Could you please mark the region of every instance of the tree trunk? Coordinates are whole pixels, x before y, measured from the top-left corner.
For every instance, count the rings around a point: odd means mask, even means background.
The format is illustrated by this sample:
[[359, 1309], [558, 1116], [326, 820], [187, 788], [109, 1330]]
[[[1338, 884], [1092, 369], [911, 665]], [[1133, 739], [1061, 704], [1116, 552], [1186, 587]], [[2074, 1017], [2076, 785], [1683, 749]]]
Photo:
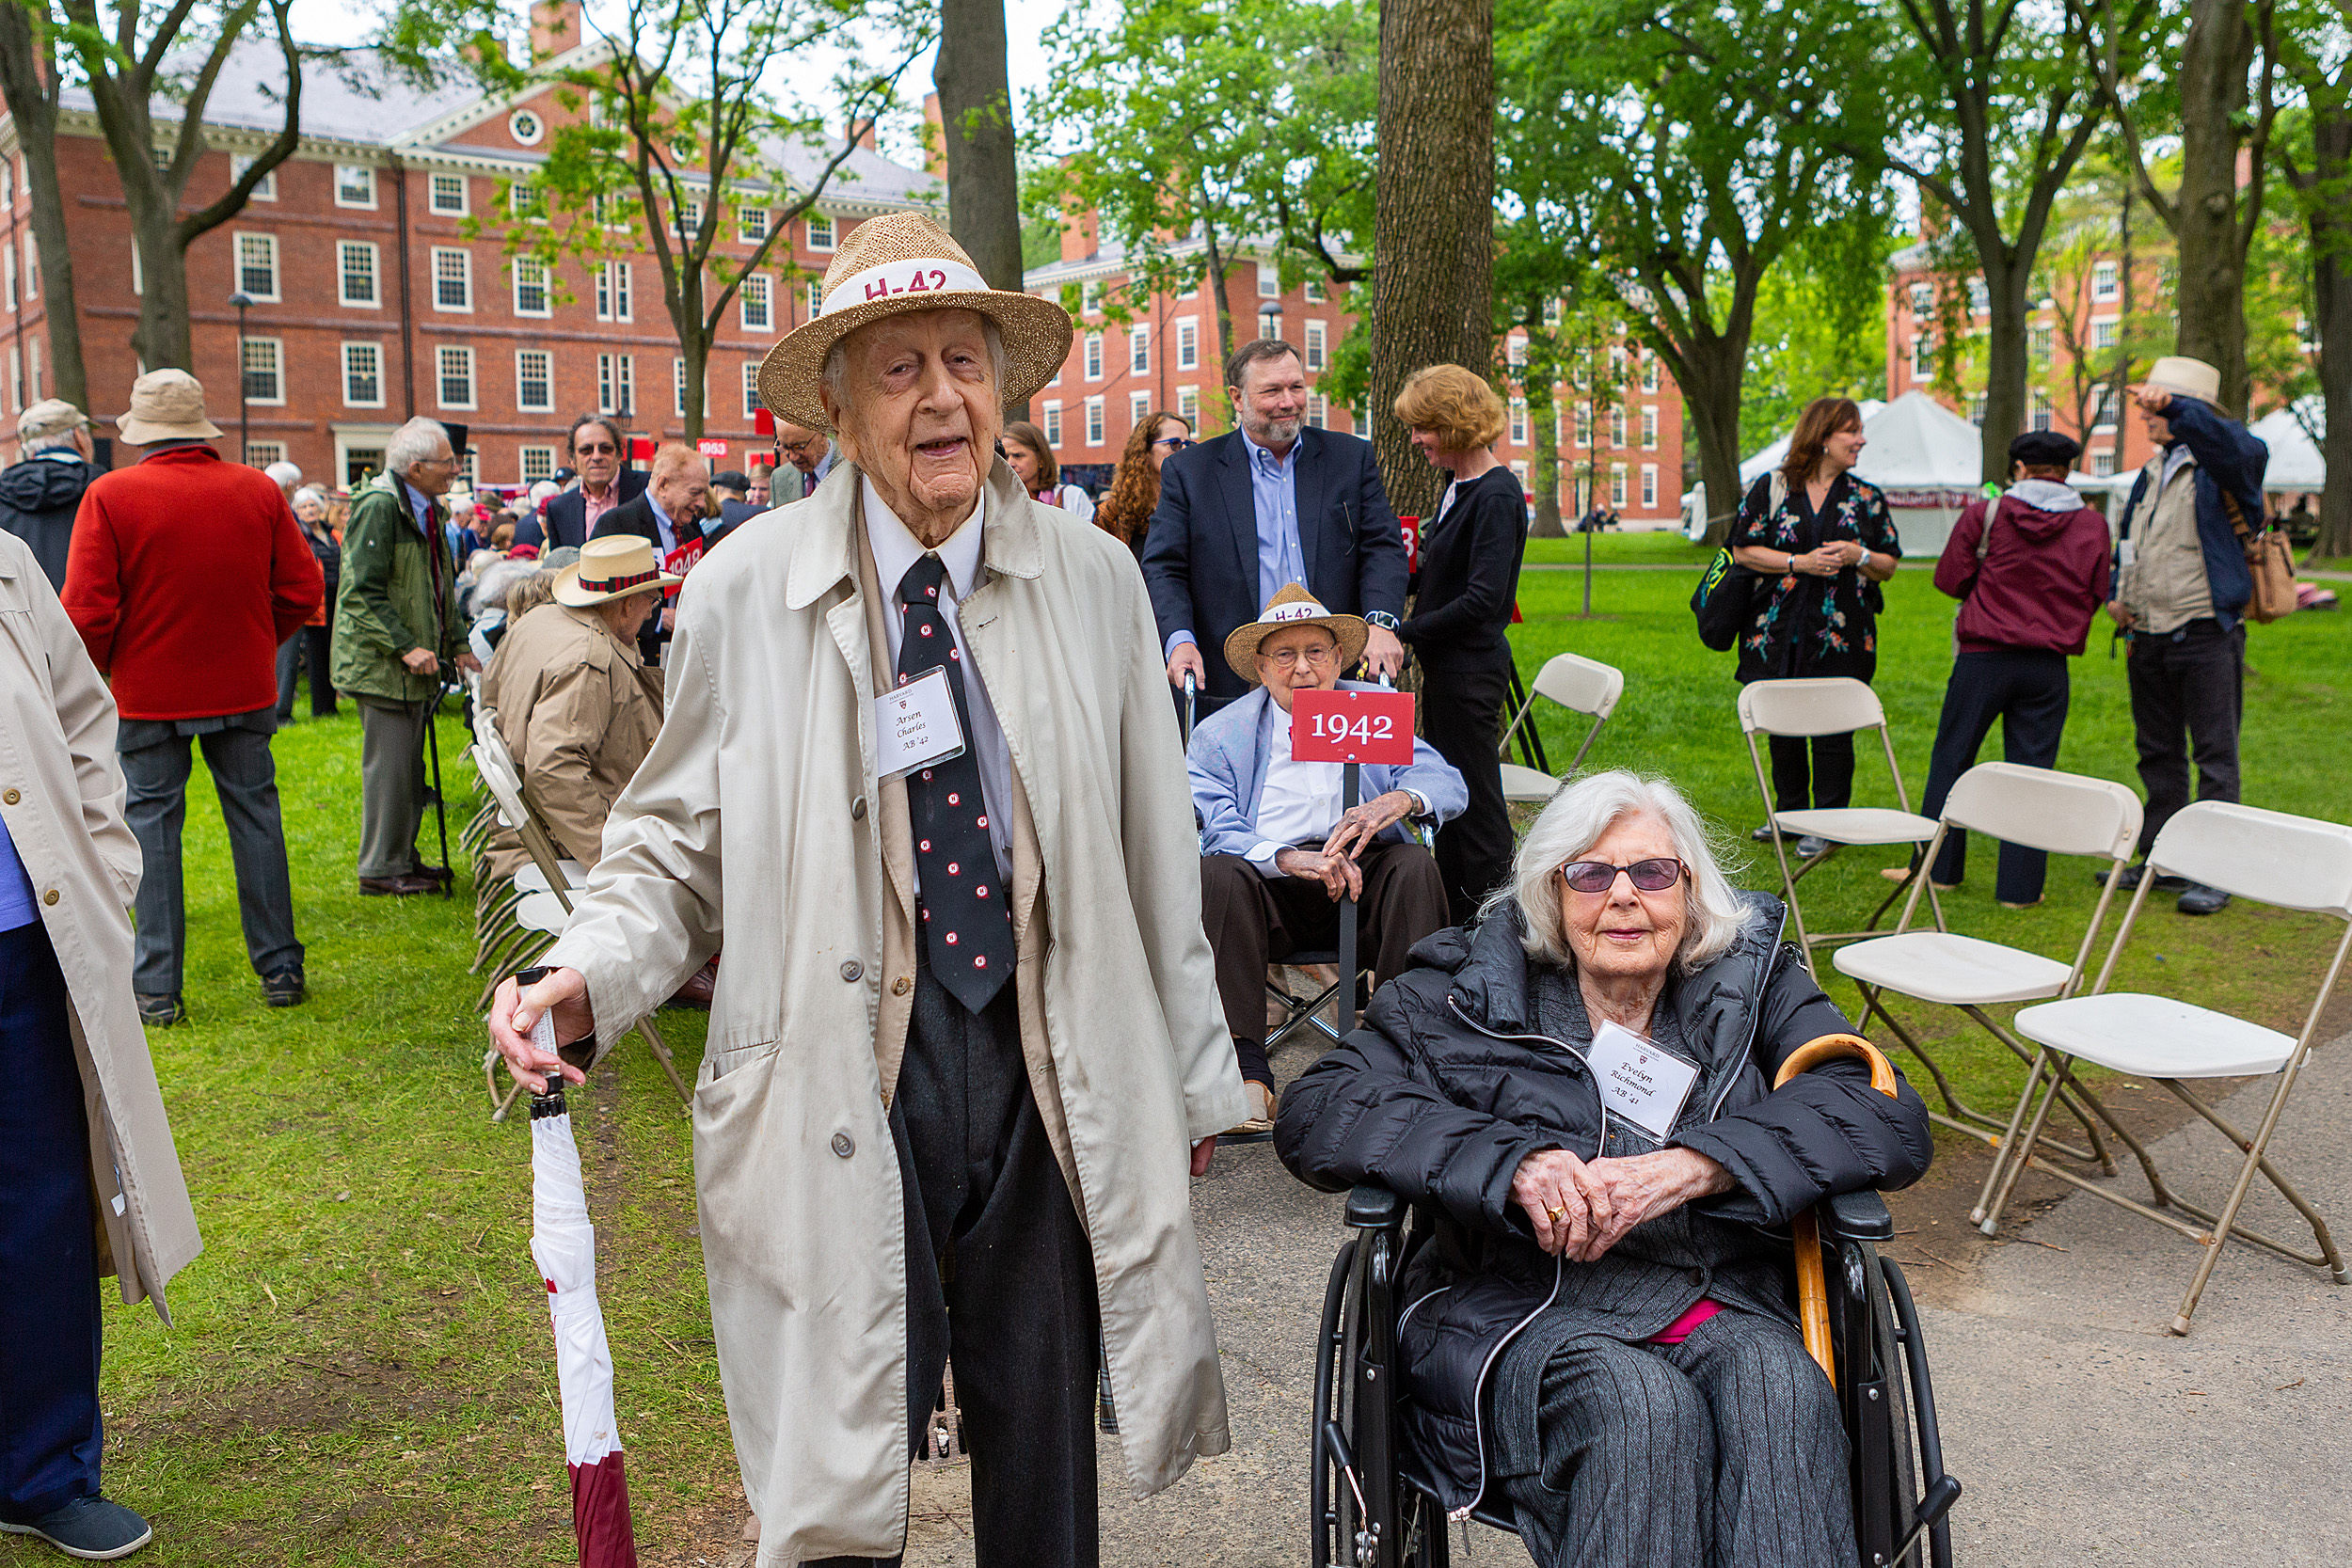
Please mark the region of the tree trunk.
[[1538, 359], [1537, 379], [1530, 379], [1526, 388], [1529, 415], [1533, 422], [1535, 457], [1534, 467], [1534, 515], [1530, 532], [1532, 537], [1564, 537], [1565, 532], [1559, 501], [1561, 474], [1556, 398], [1548, 359]]
[[2246, 19], [2245, 0], [2197, 0], [2183, 48], [2178, 82], [2183, 123], [2181, 182], [2173, 206], [2178, 251], [2176, 353], [2206, 361], [2219, 370], [2221, 402], [2232, 413], [2245, 412], [2249, 388], [2244, 307], [2245, 251], [2238, 203], [2237, 164], [2246, 133], [2240, 119], [2248, 105], [2247, 73], [2255, 54], [2255, 40]]
[[80, 340], [72, 261], [55, 155], [56, 105], [51, 95], [58, 77], [45, 25], [37, 40], [29, 8], [22, 4], [0, 5], [0, 91], [17, 128], [22, 149], [45, 308], [45, 339], [50, 359], [52, 394], [88, 413], [87, 383]]
[[2322, 492], [2316, 556], [2336, 558], [2352, 555], [2352, 198], [2344, 196], [2352, 171], [2352, 107], [2314, 97], [2312, 104], [2313, 160], [2306, 192], [2312, 246], [2313, 315], [2320, 346], [2318, 374], [2326, 404], [2326, 426], [2322, 448], [2328, 483]]
[[1984, 341], [1987, 368], [1985, 417], [1980, 431], [1980, 480], [1991, 484], [2007, 483], [2009, 443], [2023, 430], [2026, 420], [2029, 358], [2026, 324], [2030, 265], [2014, 260], [2004, 261], [1998, 249], [1991, 252], [1979, 240], [1979, 256], [1988, 294], [1989, 330]]
[[1431, 364], [1448, 361], [1477, 371], [1490, 358], [1495, 102], [1492, 0], [1391, 0], [1381, 8], [1371, 398], [1375, 451], [1388, 497], [1399, 515], [1429, 515], [1438, 498], [1435, 471], [1415, 456], [1407, 432], [1391, 414], [1393, 401], [1409, 372]]
[[1202, 228], [1206, 242], [1209, 271], [1209, 285], [1214, 296], [1217, 353], [1216, 372], [1221, 389], [1225, 372], [1233, 352], [1232, 315], [1227, 284], [1228, 260], [1216, 228], [1203, 217]]
[[1686, 428], [1695, 438], [1699, 453], [1701, 480], [1707, 491], [1708, 512], [1708, 543], [1721, 546], [1729, 533], [1729, 520], [1740, 502], [1740, 405], [1747, 340], [1744, 332], [1736, 340], [1719, 336], [1680, 346], [1678, 375], [1685, 403]]
[[[1018, 293], [1024, 286], [1016, 142], [1007, 65], [1007, 38], [1003, 0], [943, 0], [941, 43], [933, 76], [940, 96], [949, 200], [949, 230], [993, 287]], [[1007, 403], [1007, 419], [1028, 419], [1027, 403]]]
[[[184, 253], [173, 222], [174, 193], [157, 190], [132, 197], [124, 182], [141, 270], [138, 323], [131, 338], [142, 370], [177, 368], [193, 371], [192, 331]], [[237, 374], [242, 378], [242, 344], [237, 353]], [[239, 284], [231, 259], [231, 291]], [[215, 407], [222, 394], [216, 388], [211, 392]], [[227, 309], [225, 299], [213, 302], [215, 308]]]
[[700, 439], [706, 427], [707, 369], [713, 336], [705, 325], [700, 274], [691, 256], [679, 257], [679, 305], [674, 315], [685, 373], [683, 404], [683, 439], [691, 445]]

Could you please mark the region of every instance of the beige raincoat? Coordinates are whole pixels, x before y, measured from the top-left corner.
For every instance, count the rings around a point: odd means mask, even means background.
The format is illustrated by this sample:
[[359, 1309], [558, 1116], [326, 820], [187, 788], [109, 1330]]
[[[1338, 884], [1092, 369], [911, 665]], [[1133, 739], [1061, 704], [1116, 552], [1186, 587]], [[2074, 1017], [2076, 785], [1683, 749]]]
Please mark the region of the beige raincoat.
[[167, 1323], [164, 1284], [202, 1249], [131, 986], [133, 934], [127, 911], [141, 875], [141, 852], [124, 819], [125, 784], [115, 748], [117, 705], [29, 546], [12, 535], [0, 536], [0, 816], [27, 872], [69, 991], [74, 1048], [87, 1102], [101, 1273], [116, 1275], [126, 1305], [151, 1299]]
[[[914, 969], [914, 862], [903, 784], [877, 780], [871, 704], [882, 656], [855, 467], [841, 462], [814, 495], [703, 560], [682, 592], [661, 735], [608, 820], [602, 858], [573, 923], [545, 962], [580, 969], [602, 1027], [649, 1012], [726, 941], [693, 1109], [701, 1227], [721, 1370], [748, 1499], [762, 1525], [761, 1564], [897, 1553], [905, 1538], [909, 1432], [904, 1211], [886, 1109], [910, 1022]], [[1108, 535], [1030, 500], [1001, 460], [990, 475], [983, 583], [960, 607], [964, 638], [1006, 733], [1015, 775], [1013, 902], [1019, 1013], [1032, 1086], [1089, 1232], [1128, 1472], [1136, 1496], [1152, 1495], [1228, 1445], [1225, 1401], [1189, 1199], [1188, 1146], [1242, 1119], [1245, 1105], [1200, 917], [1198, 852], [1187, 780], [1144, 586], [1130, 554]]]

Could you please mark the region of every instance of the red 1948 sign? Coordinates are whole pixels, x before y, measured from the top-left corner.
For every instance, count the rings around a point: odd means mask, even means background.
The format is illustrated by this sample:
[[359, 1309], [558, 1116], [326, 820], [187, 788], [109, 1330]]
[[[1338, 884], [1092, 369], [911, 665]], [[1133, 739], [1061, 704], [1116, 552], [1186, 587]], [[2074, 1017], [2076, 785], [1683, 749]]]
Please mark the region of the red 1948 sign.
[[1410, 765], [1414, 755], [1414, 699], [1410, 693], [1379, 690], [1297, 690], [1291, 716], [1293, 754], [1299, 761]]

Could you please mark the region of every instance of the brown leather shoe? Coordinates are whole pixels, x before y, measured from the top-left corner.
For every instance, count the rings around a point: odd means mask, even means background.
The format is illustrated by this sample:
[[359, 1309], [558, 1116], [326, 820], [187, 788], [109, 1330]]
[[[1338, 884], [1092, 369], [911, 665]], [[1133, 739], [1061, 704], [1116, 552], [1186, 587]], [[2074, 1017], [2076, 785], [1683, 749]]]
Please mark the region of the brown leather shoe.
[[358, 889], [361, 895], [375, 896], [405, 896], [438, 893], [441, 884], [434, 879], [409, 874], [404, 874], [389, 878], [359, 878]]
[[718, 960], [714, 958], [693, 974], [668, 1002], [666, 1006], [707, 1010], [711, 1005], [714, 993]]
[[454, 874], [449, 867], [442, 865], [433, 865], [421, 863], [413, 865], [406, 875], [434, 882], [437, 886], [453, 884]]

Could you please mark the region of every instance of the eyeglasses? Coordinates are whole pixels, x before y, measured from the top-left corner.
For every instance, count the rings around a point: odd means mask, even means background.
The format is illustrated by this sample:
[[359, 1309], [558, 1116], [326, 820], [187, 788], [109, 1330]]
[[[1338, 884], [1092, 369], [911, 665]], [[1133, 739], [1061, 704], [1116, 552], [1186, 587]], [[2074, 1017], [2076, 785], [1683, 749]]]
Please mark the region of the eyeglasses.
[[1287, 650], [1260, 650], [1260, 657], [1280, 664], [1294, 664], [1303, 659], [1309, 666], [1320, 669], [1331, 663], [1335, 656], [1335, 649], [1322, 644], [1313, 644], [1308, 646]]
[[796, 442], [777, 442], [777, 450], [781, 452], [796, 456], [805, 453], [814, 440], [803, 440]]
[[1648, 858], [1624, 866], [1595, 861], [1571, 862], [1559, 867], [1559, 874], [1569, 890], [1585, 894], [1599, 894], [1611, 891], [1620, 871], [1629, 876], [1635, 889], [1645, 892], [1661, 892], [1673, 886], [1687, 875], [1687, 865], [1676, 857]]
[[575, 447], [576, 453], [580, 456], [596, 455], [616, 455], [619, 450], [616, 444], [609, 443], [581, 444]]
[[1189, 437], [1159, 437], [1149, 444], [1155, 446], [1165, 446], [1174, 451], [1182, 451], [1194, 444]]

